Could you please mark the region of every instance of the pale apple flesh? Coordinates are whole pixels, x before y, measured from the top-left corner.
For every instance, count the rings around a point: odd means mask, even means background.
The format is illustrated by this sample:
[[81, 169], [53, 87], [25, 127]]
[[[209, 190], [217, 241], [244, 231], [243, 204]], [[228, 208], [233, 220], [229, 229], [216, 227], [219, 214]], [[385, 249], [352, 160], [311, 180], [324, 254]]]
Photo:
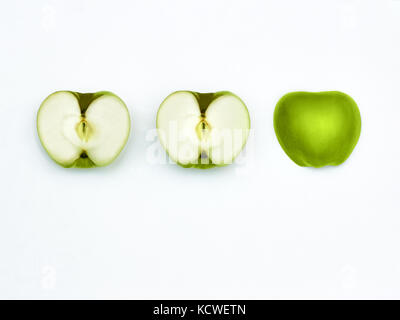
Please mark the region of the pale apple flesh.
[[329, 91], [327, 92], [294, 92], [287, 94], [280, 99], [275, 109], [274, 116], [274, 126], [277, 138], [286, 154], [297, 164], [301, 166], [312, 167], [335, 166], [342, 164], [350, 155], [358, 142], [361, 130], [361, 119], [360, 112], [356, 103], [351, 97], [344, 93], [336, 91]]
[[172, 160], [184, 167], [209, 168], [215, 166], [221, 166], [231, 164], [241, 151], [246, 143], [250, 127], [250, 120], [247, 108], [241, 99], [229, 92], [209, 93], [205, 94], [187, 91], [177, 91], [167, 97], [160, 106], [157, 116], [157, 127], [161, 143]]
[[53, 160], [64, 167], [74, 167], [85, 168], [108, 165], [116, 158], [126, 144], [130, 131], [130, 117], [127, 107], [119, 97], [109, 92], [100, 92], [93, 94], [84, 94], [67, 91], [58, 91], [47, 97], [39, 109], [37, 117], [37, 129], [41, 143]]

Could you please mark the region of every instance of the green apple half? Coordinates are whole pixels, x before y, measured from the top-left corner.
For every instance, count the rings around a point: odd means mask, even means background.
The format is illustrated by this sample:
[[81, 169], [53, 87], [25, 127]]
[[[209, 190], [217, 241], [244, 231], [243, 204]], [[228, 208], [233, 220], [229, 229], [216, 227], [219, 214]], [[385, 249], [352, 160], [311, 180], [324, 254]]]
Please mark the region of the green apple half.
[[361, 127], [361, 119], [359, 110], [354, 100], [349, 96], [341, 92], [333, 91], [328, 92], [294, 92], [287, 94], [280, 99], [275, 109], [274, 116], [274, 128], [279, 142], [286, 154], [297, 164], [301, 166], [314, 167], [321, 167], [329, 165], [335, 166], [341, 164], [349, 157], [357, 143], [360, 135]]
[[81, 93], [66, 91], [58, 91], [48, 96], [41, 105], [37, 115], [37, 128], [39, 137], [43, 146], [52, 159], [63, 167], [71, 167], [86, 168], [109, 165], [117, 157], [127, 142], [130, 131], [130, 119], [129, 112], [124, 102], [117, 96], [111, 92]]
[[183, 167], [194, 167], [204, 169], [216, 166], [222, 166], [232, 163], [246, 143], [250, 128], [250, 118], [247, 108], [242, 100], [231, 92], [224, 91], [213, 93], [200, 93], [188, 91], [178, 91], [169, 95], [162, 103], [158, 111], [156, 124], [161, 144], [167, 152], [170, 158]]

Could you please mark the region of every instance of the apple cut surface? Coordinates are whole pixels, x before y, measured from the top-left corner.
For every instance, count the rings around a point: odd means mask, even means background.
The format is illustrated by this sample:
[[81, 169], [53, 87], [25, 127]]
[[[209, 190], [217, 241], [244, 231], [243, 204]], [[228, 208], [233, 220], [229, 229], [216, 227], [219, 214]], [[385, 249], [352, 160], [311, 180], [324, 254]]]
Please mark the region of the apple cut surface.
[[71, 143], [71, 137], [67, 134], [73, 132], [76, 121], [80, 121], [81, 113], [78, 100], [72, 93], [66, 92], [60, 92], [51, 95], [45, 100], [40, 109], [37, 119], [37, 125], [39, 137], [44, 147], [54, 160], [58, 163], [66, 166], [71, 165], [80, 157], [81, 149], [75, 144]]
[[115, 159], [121, 151], [125, 144], [128, 138], [130, 129], [130, 120], [129, 113], [123, 102], [118, 98], [114, 96], [103, 95], [92, 102], [86, 112], [86, 120], [92, 127], [92, 132], [89, 131], [89, 139], [86, 151], [88, 156], [96, 165], [101, 166], [106, 165]]
[[185, 167], [209, 168], [215, 166], [222, 166], [232, 163], [246, 143], [250, 127], [250, 120], [247, 108], [240, 98], [229, 92], [209, 93], [205, 94], [187, 91], [177, 91], [166, 98], [160, 106], [157, 116], [157, 127], [161, 143], [172, 160]]
[[198, 159], [199, 155], [199, 142], [195, 128], [201, 115], [197, 100], [194, 95], [188, 92], [178, 92], [171, 95], [164, 101], [157, 114], [157, 127], [162, 145], [168, 152], [170, 157], [175, 161], [184, 165], [186, 165]]
[[233, 161], [241, 151], [245, 144], [247, 139], [250, 127], [250, 120], [247, 108], [241, 100], [232, 95], [223, 95], [214, 100], [207, 109], [205, 115], [210, 127], [209, 142], [209, 149], [208, 154], [213, 163], [217, 165], [222, 165], [232, 163]]
[[129, 136], [130, 128], [130, 118], [129, 113], [123, 101], [114, 94], [107, 92], [100, 92], [93, 94], [84, 94], [66, 91], [60, 91], [52, 94], [42, 103], [37, 116], [37, 127], [40, 141], [53, 160], [65, 167], [91, 167], [108, 165], [116, 158], [123, 148]]

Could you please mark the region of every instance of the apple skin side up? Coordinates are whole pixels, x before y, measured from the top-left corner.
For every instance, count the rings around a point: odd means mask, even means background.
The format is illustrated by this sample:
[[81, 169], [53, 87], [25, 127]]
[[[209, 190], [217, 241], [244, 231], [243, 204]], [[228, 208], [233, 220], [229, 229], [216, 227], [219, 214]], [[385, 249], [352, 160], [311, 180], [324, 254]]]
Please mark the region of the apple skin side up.
[[[156, 125], [161, 143], [170, 158], [174, 160], [178, 165], [184, 168], [189, 168], [206, 169], [225, 166], [232, 163], [233, 161], [242, 150], [246, 144], [250, 128], [250, 118], [247, 107], [239, 97], [228, 91], [221, 91], [213, 93], [202, 93], [191, 91], [176, 91], [169, 95], [162, 103], [158, 111]], [[240, 150], [232, 151], [232, 159], [226, 163], [221, 163], [221, 161], [214, 163], [207, 153], [207, 158], [204, 159], [205, 152], [199, 151], [199, 154], [197, 158], [189, 163], [183, 163], [173, 157], [170, 151], [163, 141], [161, 123], [160, 118], [165, 108], [164, 106], [169, 98], [179, 94], [185, 94], [191, 96], [195, 102], [199, 111], [199, 117], [207, 121], [207, 112], [212, 103], [218, 100], [220, 104], [219, 98], [231, 98], [237, 101], [233, 101], [236, 106], [239, 104], [241, 105], [239, 113], [242, 119], [242, 125], [246, 126], [245, 130], [240, 129], [243, 133], [241, 139], [241, 143]], [[230, 117], [230, 111], [225, 110], [223, 114], [224, 117]], [[199, 119], [195, 120], [197, 127], [199, 124]], [[212, 124], [209, 126], [211, 127], [210, 131], [212, 132]]]
[[341, 164], [350, 156], [358, 141], [361, 130], [361, 119], [360, 112], [354, 100], [346, 94], [338, 91], [329, 91], [327, 92], [294, 92], [284, 95], [277, 103], [274, 114], [274, 127], [277, 138], [281, 146], [290, 159], [300, 166], [309, 167], [337, 166]]
[[[42, 103], [37, 114], [37, 131], [42, 145], [48, 154], [56, 163], [65, 168], [90, 168], [106, 166], [113, 162], [118, 156], [126, 144], [129, 137], [131, 124], [129, 112], [124, 102], [118, 96], [111, 92], [107, 91], [101, 91], [94, 93], [82, 93], [70, 91], [56, 91], [48, 96]], [[114, 126], [118, 126], [118, 122], [113, 124], [113, 118], [110, 110], [107, 111], [107, 103], [104, 99], [113, 99], [108, 104], [118, 105], [118, 112], [122, 120], [124, 133], [112, 147], [112, 153], [111, 157], [106, 157], [99, 162], [91, 158], [87, 151], [82, 146], [75, 159], [68, 161], [64, 161], [54, 155], [54, 152], [51, 147], [46, 141], [46, 135], [53, 133], [42, 129], [41, 126], [46, 126], [53, 119], [47, 119], [43, 120], [43, 114], [47, 112], [48, 106], [48, 101], [61, 95], [68, 96], [72, 102], [77, 103], [78, 109], [80, 113], [79, 118], [86, 123], [91, 132], [88, 136], [88, 141], [90, 142], [91, 136], [95, 136], [102, 132], [103, 138], [107, 138], [107, 133], [99, 126], [93, 126], [87, 118], [87, 112], [95, 101], [99, 106], [100, 97], [106, 113], [103, 116], [103, 120]], [[100, 149], [102, 145], [101, 141], [96, 142], [96, 147]], [[68, 105], [62, 105], [63, 109], [70, 109]], [[62, 127], [65, 121], [56, 122]], [[75, 131], [79, 131], [77, 126], [79, 122], [74, 125]], [[66, 111], [66, 118], [70, 117], [69, 110]], [[79, 132], [75, 138], [75, 144], [79, 138]], [[75, 97], [76, 101], [73, 101]]]

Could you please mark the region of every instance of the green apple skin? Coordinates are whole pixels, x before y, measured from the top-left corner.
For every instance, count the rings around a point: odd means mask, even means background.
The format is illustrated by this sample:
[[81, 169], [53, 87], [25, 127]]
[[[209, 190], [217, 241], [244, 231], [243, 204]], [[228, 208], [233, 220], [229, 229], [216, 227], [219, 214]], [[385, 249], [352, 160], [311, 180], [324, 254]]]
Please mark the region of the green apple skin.
[[[220, 91], [213, 93], [202, 93], [186, 90], [182, 90], [182, 92], [187, 92], [193, 94], [196, 98], [198, 102], [200, 109], [201, 113], [204, 114], [211, 102], [221, 96], [226, 95], [231, 95], [242, 101], [243, 105], [245, 105], [242, 99], [233, 93], [229, 91]], [[229, 164], [219, 165], [215, 164], [211, 162], [212, 163], [201, 163], [201, 156], [198, 157], [198, 163], [188, 164], [184, 164], [177, 162], [178, 165], [184, 168], [208, 169], [216, 167], [224, 167]], [[169, 95], [165, 100], [171, 95], [181, 91], [176, 91]], [[167, 155], [169, 155], [168, 151], [166, 149]], [[156, 124], [157, 129], [159, 124]], [[243, 146], [242, 150], [245, 147]], [[158, 113], [157, 118], [158, 120]], [[159, 112], [160, 108], [158, 111]], [[249, 121], [250, 123], [250, 118]]]
[[361, 119], [360, 112], [354, 100], [346, 94], [338, 91], [331, 91], [327, 92], [294, 92], [284, 95], [277, 104], [274, 113], [274, 127], [277, 138], [285, 153], [299, 166], [310, 167], [336, 166], [341, 164], [349, 157], [357, 143], [361, 132]]
[[[126, 107], [125, 103], [119, 97], [113, 93], [108, 91], [101, 91], [93, 93], [84, 93], [76, 92], [65, 90], [61, 91], [57, 91], [48, 96], [42, 103], [39, 109], [37, 114], [39, 114], [41, 108], [47, 100], [53, 95], [60, 92], [67, 92], [73, 94], [78, 100], [80, 108], [82, 115], [84, 115], [87, 109], [92, 102], [96, 99], [104, 95], [112, 96], [116, 98], [122, 102]], [[59, 165], [65, 168], [92, 168], [99, 167], [83, 152], [80, 156], [80, 158], [76, 160], [72, 165], [66, 165], [56, 160], [46, 148], [44, 143], [43, 143], [42, 139], [39, 134], [39, 138], [43, 147], [52, 160], [56, 162]], [[119, 152], [121, 152], [124, 147], [123, 145]], [[118, 157], [119, 153], [118, 154], [111, 162], [115, 160], [116, 157]]]

